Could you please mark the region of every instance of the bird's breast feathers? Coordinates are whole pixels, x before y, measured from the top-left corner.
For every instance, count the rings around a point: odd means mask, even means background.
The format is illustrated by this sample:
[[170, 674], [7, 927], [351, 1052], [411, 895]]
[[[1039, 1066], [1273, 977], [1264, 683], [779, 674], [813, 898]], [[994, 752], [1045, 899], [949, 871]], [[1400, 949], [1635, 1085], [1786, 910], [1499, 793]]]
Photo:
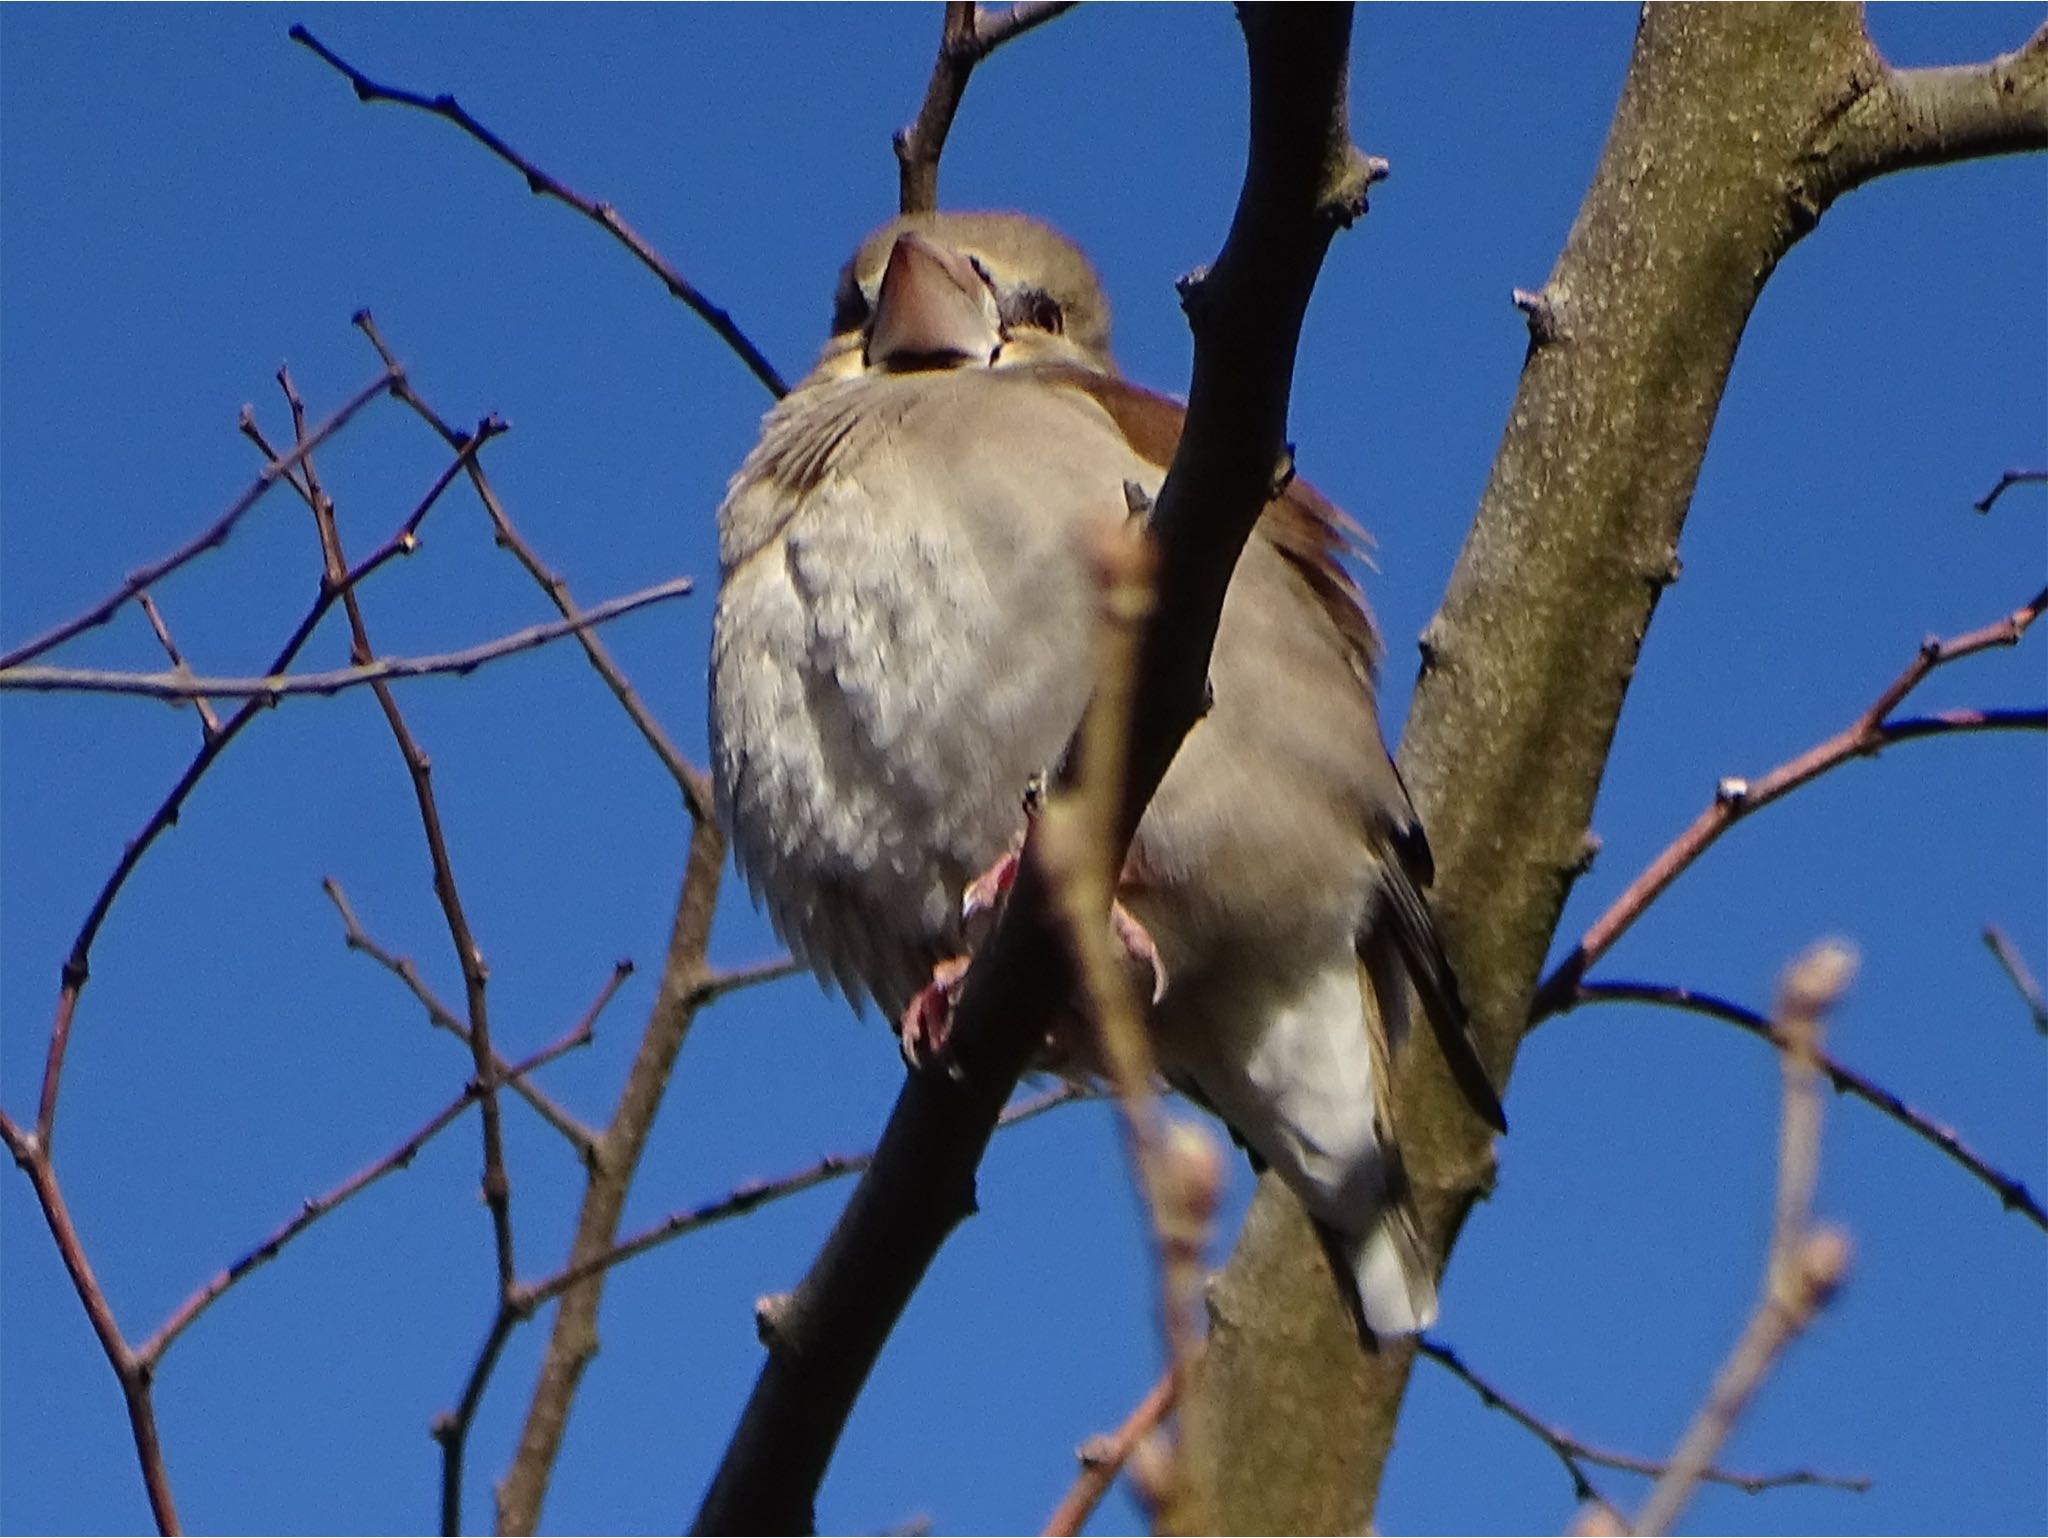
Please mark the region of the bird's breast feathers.
[[1061, 749], [1085, 701], [1092, 593], [1078, 534], [1083, 523], [1123, 517], [1123, 479], [1158, 474], [1131, 456], [1101, 409], [1080, 392], [1018, 387], [998, 372], [871, 376], [806, 388], [771, 413], [760, 444], [736, 477], [720, 517], [724, 578], [713, 634], [712, 741], [737, 857], [793, 947], [891, 1008], [935, 941], [956, 933], [960, 889], [1020, 827], [1022, 788]]

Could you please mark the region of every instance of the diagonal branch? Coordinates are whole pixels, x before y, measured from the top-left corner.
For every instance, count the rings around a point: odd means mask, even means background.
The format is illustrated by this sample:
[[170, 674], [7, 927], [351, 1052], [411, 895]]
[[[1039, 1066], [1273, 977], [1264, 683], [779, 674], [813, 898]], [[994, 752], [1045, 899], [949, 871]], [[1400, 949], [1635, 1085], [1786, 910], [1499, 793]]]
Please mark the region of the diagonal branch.
[[1812, 1224], [1811, 1207], [1818, 1170], [1822, 1107], [1818, 1091], [1819, 1055], [1825, 1018], [1845, 991], [1856, 967], [1853, 953], [1839, 943], [1825, 942], [1812, 948], [1788, 968], [1781, 988], [1774, 1033], [1781, 1040], [1784, 1087], [1774, 1219], [1762, 1294], [1750, 1321], [1633, 1525], [1633, 1532], [1667, 1533], [1734, 1425], [1785, 1349], [1834, 1297], [1846, 1275], [1851, 1247], [1842, 1231]]
[[2048, 1036], [2048, 1002], [2017, 949], [2000, 928], [1988, 925], [1983, 933], [1983, 940], [2011, 982], [2029, 1011], [2037, 1032]]
[[[398, 956], [371, 938], [363, 928], [337, 882], [330, 875], [322, 879], [322, 889], [337, 910], [344, 924], [344, 943], [347, 949], [364, 954], [399, 980], [423, 1006], [431, 1025], [449, 1032], [467, 1047], [471, 1044], [468, 1027], [428, 986], [411, 959]], [[564, 1137], [586, 1163], [592, 1158], [597, 1136], [524, 1076], [514, 1076], [501, 1059], [496, 1066], [498, 1078], [528, 1102], [540, 1117]]]
[[[59, 998], [47, 1048], [36, 1127], [37, 1139], [46, 1146], [51, 1142], [62, 1072], [78, 998], [90, 976], [90, 953], [114, 901], [155, 840], [176, 823], [186, 799], [222, 753], [268, 704], [252, 698], [217, 732], [206, 737], [186, 769], [136, 837], [129, 842], [81, 926], [62, 969]], [[269, 672], [282, 673], [291, 665], [337, 599], [351, 599], [355, 583], [412, 540], [413, 535], [452, 477], [452, 470], [440, 476], [398, 532], [361, 566], [335, 580], [324, 580], [314, 601], [272, 660]], [[274, 458], [238, 507], [243, 512], [263, 490], [307, 460], [314, 445], [337, 430], [360, 405], [403, 375], [393, 366], [384, 375], [316, 430], [302, 433], [299, 447], [283, 458]], [[240, 511], [233, 509], [205, 536], [184, 548], [196, 554], [215, 533], [222, 540]], [[481, 436], [457, 450], [457, 465], [474, 456]]]
[[1068, 1538], [1079, 1534], [1118, 1476], [1132, 1460], [1141, 1444], [1163, 1424], [1178, 1396], [1178, 1381], [1171, 1371], [1161, 1377], [1113, 1433], [1089, 1438], [1076, 1452], [1081, 1470], [1048, 1519], [1042, 1531], [1044, 1538]]
[[1929, 717], [1895, 719], [1890, 715], [1935, 669], [1990, 648], [2016, 645], [2048, 604], [2048, 588], [2002, 619], [1945, 640], [1929, 637], [1902, 671], [1850, 725], [1756, 780], [1724, 779], [1711, 805], [1651, 863], [1588, 929], [1577, 945], [1543, 982], [1530, 1009], [1532, 1024], [1566, 1006], [1589, 966], [1603, 956], [1667, 887], [1736, 823], [1825, 773], [1898, 742], [1967, 731], [2048, 728], [2048, 710], [1951, 712]]
[[[506, 1170], [496, 1068], [499, 1062], [491, 1042], [487, 996], [488, 968], [471, 929], [455, 876], [427, 757], [410, 730], [387, 683], [370, 685], [409, 776], [433, 875], [433, 887], [464, 982], [467, 1021], [475, 1080], [480, 1085], [479, 1108], [483, 1162], [481, 1189], [491, 1224], [500, 1297], [516, 1283], [509, 1175]], [[351, 635], [351, 661], [360, 667], [375, 658], [351, 570], [344, 555], [333, 502], [320, 486], [309, 455], [298, 488], [312, 515], [324, 572], [323, 591], [339, 592]], [[457, 461], [436, 485], [436, 493], [450, 483], [459, 464], [473, 462], [478, 448], [503, 425], [488, 417], [458, 450]], [[292, 416], [295, 439], [305, 439], [304, 409], [288, 370], [280, 368], [277, 379]], [[390, 548], [409, 554], [417, 546], [416, 533], [426, 511], [425, 505], [403, 526]]]
[[[2006, 1209], [2018, 1211], [2044, 1230], [2048, 1230], [2048, 1213], [2023, 1182], [2003, 1172], [1972, 1150], [1952, 1130], [1906, 1104], [1900, 1097], [1816, 1048], [1816, 1062], [1835, 1091], [1861, 1099], [1943, 1152], [1995, 1192]], [[1672, 985], [1618, 982], [1582, 982], [1577, 987], [1573, 1003], [1641, 1003], [1688, 1011], [1724, 1021], [1784, 1049], [1787, 1044], [1771, 1021], [1762, 1014], [1711, 994]]]
[[1025, 0], [1000, 8], [982, 6], [970, 0], [949, 0], [944, 9], [941, 40], [922, 104], [914, 121], [893, 135], [892, 144], [899, 166], [899, 213], [931, 212], [937, 208], [938, 165], [957, 110], [975, 66], [1002, 44], [1070, 10], [1076, 0]]
[[[1654, 1478], [1664, 1476], [1669, 1465], [1589, 1444], [1547, 1421], [1506, 1394], [1469, 1366], [1454, 1348], [1426, 1336], [1418, 1342], [1417, 1353], [1433, 1361], [1471, 1388], [1487, 1408], [1499, 1411], [1541, 1441], [1561, 1462], [1572, 1484], [1575, 1501], [1615, 1515], [1613, 1504], [1593, 1485], [1584, 1468], [1588, 1465]], [[1872, 1482], [1868, 1478], [1836, 1476], [1802, 1468], [1769, 1474], [1750, 1474], [1709, 1467], [1700, 1476], [1703, 1482], [1727, 1486], [1754, 1495], [1774, 1488], [1821, 1487], [1857, 1493], [1868, 1492]]]
[[430, 96], [376, 82], [315, 38], [303, 25], [294, 24], [287, 34], [348, 79], [360, 101], [370, 103], [387, 102], [416, 109], [450, 121], [522, 174], [534, 195], [556, 198], [605, 229], [663, 282], [669, 293], [701, 317], [772, 394], [779, 398], [788, 391], [781, 375], [724, 309], [716, 305], [652, 248], [608, 203], [587, 199], [517, 152], [446, 93]]
[[[176, 675], [189, 678], [192, 674], [188, 664], [174, 641], [152, 596], [147, 591], [137, 595], [137, 600]], [[202, 722], [203, 739], [215, 735], [221, 730], [220, 721], [207, 698], [202, 695], [192, 699]]]
[[[485, 1085], [473, 1080], [440, 1111], [388, 1153], [319, 1196], [306, 1199], [295, 1214], [188, 1297], [135, 1353], [138, 1362], [152, 1373], [171, 1344], [230, 1289], [248, 1275], [278, 1257], [283, 1247], [328, 1214], [389, 1174], [408, 1167], [424, 1146], [450, 1125], [485, 1092]], [[532, 1072], [593, 1040], [594, 1015], [609, 997], [618, 975], [591, 1011], [559, 1039], [503, 1070], [496, 1082], [513, 1085]]]
[[2007, 469], [1985, 495], [1972, 504], [1977, 513], [1988, 515], [2003, 494], [2015, 485], [2048, 483], [2048, 470], [2028, 469]]
[[[711, 819], [712, 795], [708, 775], [688, 762], [641, 700], [595, 632], [585, 628], [577, 632], [578, 641], [591, 664], [681, 790], [687, 810], [698, 822]], [[472, 485], [490, 518], [498, 544], [510, 551], [566, 619], [575, 619], [580, 612], [564, 579], [542, 562], [511, 521], [478, 462], [472, 460], [469, 470]], [[394, 393], [409, 406], [448, 444], [459, 444], [462, 436], [412, 389], [409, 380], [402, 380]], [[396, 362], [367, 309], [356, 313], [354, 321], [389, 368]]]
[[[873, 1149], [859, 1154], [826, 1155], [794, 1173], [773, 1179], [742, 1184], [718, 1199], [672, 1213], [597, 1255], [570, 1264], [550, 1277], [522, 1289], [522, 1303], [528, 1312], [538, 1308], [580, 1283], [677, 1238], [750, 1213], [762, 1207], [853, 1174], [864, 1172], [874, 1161]], [[1079, 1085], [1065, 1084], [1010, 1104], [998, 1119], [998, 1129], [1021, 1124], [1058, 1107], [1096, 1097], [1093, 1090]]]
[[317, 447], [339, 432], [372, 399], [403, 380], [403, 372], [389, 363], [384, 373], [361, 390], [304, 439], [290, 454], [265, 466], [248, 488], [209, 528], [170, 554], [130, 574], [118, 589], [87, 611], [0, 655], [0, 668], [12, 668], [45, 653], [82, 632], [106, 622], [124, 604], [198, 556], [225, 543], [243, 516], [277, 483]]

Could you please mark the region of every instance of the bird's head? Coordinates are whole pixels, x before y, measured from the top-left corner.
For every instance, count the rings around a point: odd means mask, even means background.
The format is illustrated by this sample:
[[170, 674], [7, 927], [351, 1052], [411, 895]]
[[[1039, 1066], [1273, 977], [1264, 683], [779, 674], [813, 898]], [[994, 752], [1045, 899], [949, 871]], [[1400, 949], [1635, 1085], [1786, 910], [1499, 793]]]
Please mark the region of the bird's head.
[[899, 217], [867, 237], [843, 269], [835, 295], [831, 336], [811, 377], [815, 380], [853, 377], [860, 374], [1061, 362], [1111, 374], [1108, 306], [1089, 262], [1070, 241], [1042, 223], [1014, 213], [934, 213]]

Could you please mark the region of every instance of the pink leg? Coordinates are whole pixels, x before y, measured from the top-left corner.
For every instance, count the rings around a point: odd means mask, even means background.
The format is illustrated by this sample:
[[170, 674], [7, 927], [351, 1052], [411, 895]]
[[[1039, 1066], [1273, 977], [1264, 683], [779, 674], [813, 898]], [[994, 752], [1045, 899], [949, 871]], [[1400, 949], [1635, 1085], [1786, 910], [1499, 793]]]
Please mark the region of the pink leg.
[[898, 1025], [899, 1045], [904, 1061], [913, 1070], [921, 1070], [940, 1061], [944, 1056], [951, 1027], [952, 1012], [972, 958], [965, 956], [947, 958], [935, 966], [931, 981], [918, 991], [905, 1009]]

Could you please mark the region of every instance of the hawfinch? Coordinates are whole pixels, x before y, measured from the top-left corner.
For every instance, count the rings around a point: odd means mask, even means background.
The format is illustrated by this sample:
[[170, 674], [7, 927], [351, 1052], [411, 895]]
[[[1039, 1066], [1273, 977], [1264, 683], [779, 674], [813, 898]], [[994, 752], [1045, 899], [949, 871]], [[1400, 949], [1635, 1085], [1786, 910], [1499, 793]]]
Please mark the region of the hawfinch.
[[[1057, 762], [1090, 696], [1096, 597], [1084, 532], [1128, 518], [1126, 481], [1156, 495], [1183, 427], [1181, 407], [1121, 379], [1110, 357], [1107, 303], [1083, 254], [1051, 228], [1013, 213], [901, 217], [865, 240], [840, 275], [829, 340], [811, 373], [769, 413], [718, 514], [721, 568], [709, 687], [716, 800], [739, 866], [794, 954], [853, 999], [900, 1016], [942, 963], [964, 950], [962, 892], [1018, 838], [1027, 783]], [[1375, 720], [1375, 624], [1338, 557], [1356, 526], [1297, 478], [1267, 505], [1229, 586], [1212, 659], [1213, 708], [1187, 736], [1137, 832], [1119, 898], [1151, 938], [1163, 986], [1149, 1017], [1161, 1070], [1285, 1180], [1313, 1217], [1365, 1325], [1377, 1336], [1416, 1333], [1436, 1317], [1433, 1267], [1419, 1240], [1392, 1118], [1391, 1061], [1406, 1036], [1413, 990], [1475, 1112], [1505, 1130], [1425, 896], [1432, 855]]]

